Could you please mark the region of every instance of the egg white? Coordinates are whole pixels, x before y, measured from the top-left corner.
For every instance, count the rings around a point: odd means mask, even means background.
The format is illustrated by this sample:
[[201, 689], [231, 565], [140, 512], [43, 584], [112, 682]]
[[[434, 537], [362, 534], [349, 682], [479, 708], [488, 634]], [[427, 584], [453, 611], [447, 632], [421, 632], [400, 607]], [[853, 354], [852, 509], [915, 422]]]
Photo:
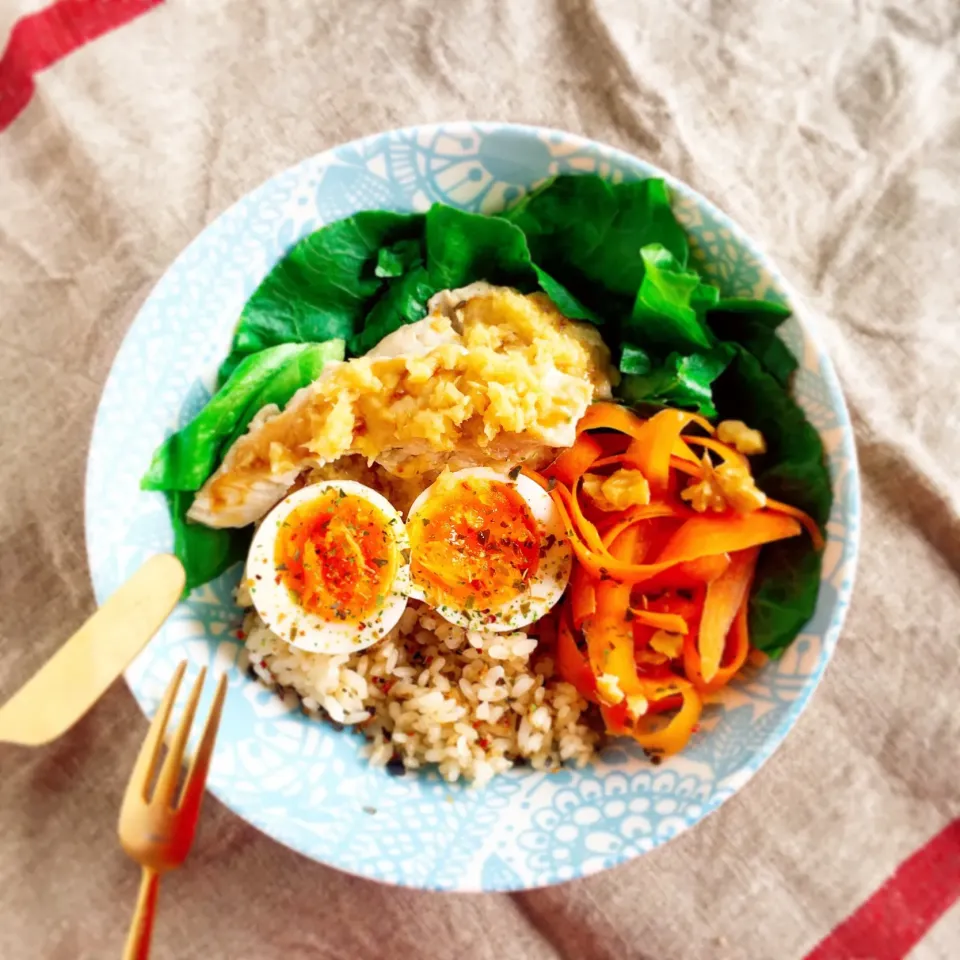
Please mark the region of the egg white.
[[[286, 642], [305, 651], [329, 654], [349, 653], [369, 647], [384, 637], [397, 623], [406, 607], [410, 586], [409, 563], [409, 542], [401, 515], [383, 496], [359, 482], [331, 480], [309, 485], [288, 496], [271, 511], [256, 531], [248, 557], [246, 576], [254, 606], [265, 624]], [[276, 542], [280, 526], [294, 509], [320, 497], [332, 488], [363, 499], [382, 514], [385, 528], [394, 538], [398, 560], [397, 571], [381, 608], [364, 621], [364, 626], [325, 619], [301, 608], [281, 578], [279, 584], [275, 555]]]
[[[572, 566], [572, 553], [561, 517], [550, 495], [534, 481], [522, 474], [513, 479], [505, 471], [478, 467], [455, 471], [435, 482], [418, 496], [408, 512], [407, 526], [417, 521], [417, 514], [429, 501], [444, 479], [475, 479], [499, 481], [513, 488], [525, 502], [537, 524], [541, 545], [541, 555], [536, 573], [529, 578], [527, 589], [495, 608], [470, 609], [443, 603], [434, 608], [444, 619], [459, 626], [493, 632], [505, 632], [520, 629], [540, 619], [561, 599], [570, 577]], [[410, 577], [409, 593], [411, 598], [430, 602], [425, 591]]]

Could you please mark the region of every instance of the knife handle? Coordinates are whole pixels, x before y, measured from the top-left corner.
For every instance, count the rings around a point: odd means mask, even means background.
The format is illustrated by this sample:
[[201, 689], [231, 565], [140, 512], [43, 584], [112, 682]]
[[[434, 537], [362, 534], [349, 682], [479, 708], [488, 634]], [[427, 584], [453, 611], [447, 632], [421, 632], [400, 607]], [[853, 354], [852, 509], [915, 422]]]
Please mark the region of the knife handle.
[[171, 555], [161, 554], [152, 557], [96, 611], [0, 710], [0, 741], [29, 746], [43, 745], [64, 733], [86, 713], [150, 640], [178, 603], [185, 583], [185, 574], [181, 562]]

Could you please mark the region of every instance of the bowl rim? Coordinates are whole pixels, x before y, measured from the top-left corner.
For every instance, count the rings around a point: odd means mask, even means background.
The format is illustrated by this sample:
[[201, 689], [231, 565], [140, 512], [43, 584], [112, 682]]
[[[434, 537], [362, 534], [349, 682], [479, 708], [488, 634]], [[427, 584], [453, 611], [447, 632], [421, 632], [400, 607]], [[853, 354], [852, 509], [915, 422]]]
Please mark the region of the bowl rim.
[[[509, 132], [534, 140], [557, 139], [590, 152], [598, 152], [628, 168], [642, 167], [641, 176], [663, 178], [672, 190], [705, 209], [729, 231], [737, 246], [746, 249], [784, 296], [794, 318], [813, 347], [841, 433], [840, 445], [849, 464], [842, 515], [849, 558], [849, 574], [837, 591], [830, 620], [823, 633], [825, 654], [821, 671], [805, 680], [802, 691], [787, 707], [777, 728], [765, 736], [746, 764], [735, 787], [704, 804], [701, 815], [674, 835], [696, 827], [748, 783], [785, 741], [821, 683], [843, 629], [855, 583], [859, 556], [862, 503], [860, 475], [854, 431], [845, 396], [818, 327], [801, 295], [757, 242], [733, 219], [704, 194], [645, 158], [591, 137], [551, 127], [509, 122], [456, 120], [412, 125], [379, 131], [333, 145], [271, 174], [205, 223], [161, 273], [139, 305], [113, 357], [100, 394], [89, 438], [84, 484], [84, 528], [88, 570], [97, 604], [102, 604], [95, 581], [90, 529], [94, 508], [91, 478], [94, 468], [94, 442], [102, 425], [109, 385], [119, 361], [135, 339], [138, 318], [170, 272], [182, 267], [213, 226], [276, 181], [312, 166], [322, 168], [337, 159], [337, 153], [380, 139], [440, 134]], [[522, 882], [514, 885], [467, 887], [407, 881], [380, 876], [326, 860], [295, 845], [228, 792], [210, 784], [207, 789], [233, 813], [281, 845], [328, 868], [386, 885], [439, 892], [505, 892], [538, 889], [579, 879], [617, 867], [642, 855], [628, 852], [617, 856], [614, 865], [586, 870], [577, 865], [572, 877], [552, 877], [541, 883]], [[131, 667], [125, 671], [125, 683], [142, 713], [149, 719], [146, 707], [135, 691]], [[671, 837], [654, 839], [650, 852], [665, 844]]]

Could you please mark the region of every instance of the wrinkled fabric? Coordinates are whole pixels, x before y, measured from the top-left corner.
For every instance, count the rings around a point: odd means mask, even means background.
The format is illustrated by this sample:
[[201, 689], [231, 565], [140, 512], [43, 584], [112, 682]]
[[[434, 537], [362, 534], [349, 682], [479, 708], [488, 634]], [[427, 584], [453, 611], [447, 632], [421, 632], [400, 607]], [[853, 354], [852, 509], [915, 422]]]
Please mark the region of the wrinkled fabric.
[[[960, 229], [960, 8], [954, 0], [803, 0], [787, 5], [755, 0], [548, 0], [342, 3], [170, 0], [38, 75], [34, 99], [0, 138], [0, 696], [10, 696], [94, 608], [83, 548], [84, 465], [96, 404], [119, 342], [152, 285], [186, 244], [231, 203], [278, 170], [345, 140], [397, 126], [453, 119], [506, 120], [558, 127], [614, 144], [672, 171], [732, 215], [768, 252], [805, 299], [835, 362], [853, 414], [863, 475], [863, 537], [855, 598], [835, 657], [813, 702], [777, 754], [737, 796], [696, 828], [639, 860], [585, 881], [513, 895], [440, 895], [392, 889], [337, 873], [280, 847], [209, 798], [194, 853], [161, 891], [155, 958], [360, 958], [757, 960], [801, 957], [867, 897], [908, 855], [960, 812], [960, 657], [960, 481]], [[146, 726], [129, 692], [119, 682], [75, 729], [53, 745], [32, 751], [0, 746], [0, 957], [64, 960], [120, 955], [139, 876], [114, 839], [118, 803]], [[960, 956], [960, 907], [954, 906], [912, 953], [922, 959]], [[36, 3], [0, 0], [0, 37]]]

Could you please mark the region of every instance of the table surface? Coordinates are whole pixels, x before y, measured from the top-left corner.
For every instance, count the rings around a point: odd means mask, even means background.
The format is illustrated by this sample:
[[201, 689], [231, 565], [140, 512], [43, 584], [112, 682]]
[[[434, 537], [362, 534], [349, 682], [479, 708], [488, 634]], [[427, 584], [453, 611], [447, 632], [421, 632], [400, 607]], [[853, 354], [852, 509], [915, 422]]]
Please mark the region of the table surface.
[[[614, 144], [664, 167], [716, 202], [760, 242], [807, 300], [837, 366], [854, 418], [864, 489], [863, 545], [854, 601], [836, 656], [811, 706], [776, 756], [721, 812], [645, 858], [586, 881], [514, 895], [443, 896], [383, 887], [315, 865], [263, 837], [210, 798], [189, 866], [163, 886], [155, 958], [594, 958], [762, 960], [814, 956], [949, 958], [960, 952], [960, 834], [960, 731], [958, 645], [960, 614], [960, 326], [960, 230], [960, 9], [955, 0], [803, 0], [787, 5], [755, 0], [546, 0], [346, 3], [113, 0], [126, 25], [64, 35], [58, 18], [21, 21], [0, 68], [0, 700], [10, 695], [94, 608], [84, 551], [82, 508], [85, 460], [97, 400], [119, 342], [148, 291], [183, 246], [232, 202], [280, 169], [337, 143], [396, 126], [461, 118], [508, 120], [563, 128]], [[115, 842], [116, 811], [145, 725], [127, 689], [118, 683], [72, 732], [44, 750], [0, 749], [0, 957], [64, 960], [119, 955], [139, 877]], [[43, 3], [0, 0], [0, 50], [18, 19]], [[45, 30], [65, 41], [59, 62], [36, 39]], [[111, 5], [69, 0], [56, 8], [92, 9]], [[897, 867], [936, 836], [919, 860]]]

